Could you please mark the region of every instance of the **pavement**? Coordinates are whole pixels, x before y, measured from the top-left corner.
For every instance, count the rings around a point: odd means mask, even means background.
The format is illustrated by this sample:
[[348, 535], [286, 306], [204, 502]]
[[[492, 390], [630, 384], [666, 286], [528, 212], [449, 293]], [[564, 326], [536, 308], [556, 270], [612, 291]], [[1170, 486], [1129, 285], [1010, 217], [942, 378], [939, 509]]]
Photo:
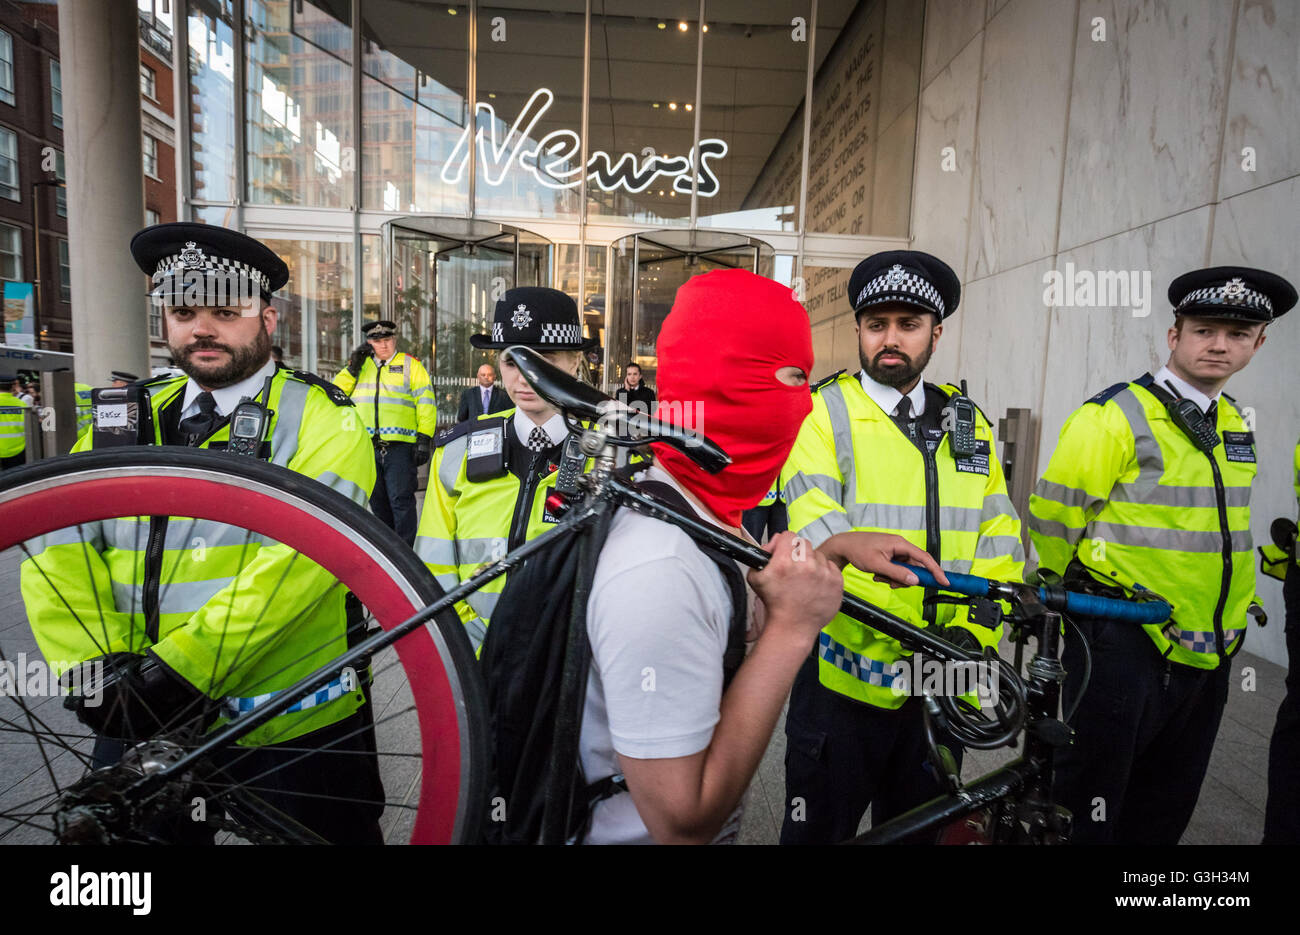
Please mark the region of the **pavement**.
[[[1226, 708], [1209, 769], [1193, 819], [1183, 839], [1183, 844], [1254, 844], [1262, 837], [1266, 790], [1268, 744], [1278, 707], [1284, 695], [1285, 669], [1244, 651], [1233, 660], [1233, 679]], [[741, 843], [776, 844], [784, 811], [784, 730], [778, 726], [748, 793], [740, 835]], [[0, 811], [12, 808], [31, 784], [40, 781], [46, 771], [38, 750], [6, 727], [6, 722], [24, 719], [12, 698], [0, 698]], [[18, 569], [21, 553], [13, 549], [0, 554], [0, 650], [11, 660], [20, 652], [37, 653], [20, 598]], [[401, 682], [389, 686], [382, 678], [377, 685], [379, 750], [402, 750], [414, 743], [416, 729]], [[54, 768], [61, 782], [79, 773], [78, 753], [84, 755], [89, 741], [76, 741], [78, 724], [51, 697], [37, 700], [35, 714], [46, 721], [51, 733], [67, 735], [69, 749], [55, 759]], [[962, 772], [964, 780], [980, 776], [1017, 755], [1013, 749], [967, 752]], [[385, 768], [385, 784], [391, 800], [409, 801], [415, 780], [409, 763], [394, 759], [392, 775]], [[48, 840], [48, 835], [20, 826], [4, 836], [0, 843]], [[409, 813], [395, 812], [385, 819], [387, 836], [400, 841]], [[376, 670], [386, 668], [387, 658], [376, 659]], [[869, 828], [869, 815], [861, 827]]]

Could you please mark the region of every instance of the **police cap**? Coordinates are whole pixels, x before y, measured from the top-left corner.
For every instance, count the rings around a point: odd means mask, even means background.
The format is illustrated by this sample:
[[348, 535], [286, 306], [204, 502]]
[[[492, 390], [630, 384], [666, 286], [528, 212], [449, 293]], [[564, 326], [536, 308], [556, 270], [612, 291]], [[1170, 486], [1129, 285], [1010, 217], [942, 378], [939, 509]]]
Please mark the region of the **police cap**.
[[119, 381], [127, 383], [133, 383], [140, 379], [137, 375], [125, 371], [113, 370], [110, 374], [110, 382], [115, 381]]
[[376, 340], [394, 336], [396, 333], [396, 323], [390, 320], [379, 320], [369, 322], [363, 325], [361, 330], [364, 337], [368, 340]]
[[910, 305], [935, 314], [941, 321], [956, 311], [960, 296], [960, 283], [955, 273], [946, 263], [931, 255], [920, 251], [901, 250], [877, 253], [860, 262], [851, 275], [849, 285], [849, 299], [856, 316], [872, 306], [896, 303]]
[[289, 277], [288, 267], [275, 253], [262, 243], [242, 233], [210, 224], [179, 222], [154, 225], [138, 232], [131, 241], [130, 250], [137, 264], [152, 280], [151, 298], [168, 305], [207, 305], [228, 307], [248, 303], [256, 296], [269, 303], [272, 293], [285, 285]]
[[588, 350], [596, 346], [597, 340], [583, 338], [582, 325], [576, 302], [562, 291], [543, 287], [518, 287], [507, 291], [496, 305], [490, 334], [477, 334], [470, 337], [471, 345], [481, 349], [501, 349], [515, 345], [522, 345], [541, 350]]
[[1235, 319], [1258, 323], [1267, 323], [1283, 315], [1297, 303], [1297, 292], [1293, 285], [1280, 276], [1263, 270], [1236, 266], [1222, 266], [1188, 272], [1176, 278], [1169, 286], [1168, 297], [1175, 315]]

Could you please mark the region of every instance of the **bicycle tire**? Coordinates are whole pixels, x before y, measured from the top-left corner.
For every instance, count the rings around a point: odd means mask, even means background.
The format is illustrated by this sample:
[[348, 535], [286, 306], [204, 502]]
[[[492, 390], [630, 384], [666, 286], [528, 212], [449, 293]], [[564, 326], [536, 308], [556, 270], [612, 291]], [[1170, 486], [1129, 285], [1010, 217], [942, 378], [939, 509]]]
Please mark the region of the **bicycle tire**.
[[[170, 447], [128, 447], [52, 458], [0, 475], [0, 552], [57, 530], [105, 520], [139, 516], [168, 515], [223, 523], [274, 539], [324, 568], [363, 603], [386, 631], [443, 596], [443, 591], [417, 556], [373, 514], [320, 483], [276, 465], [202, 450]], [[450, 607], [392, 646], [409, 681], [419, 728], [422, 765], [418, 803], [410, 838], [412, 843], [467, 843], [477, 840], [486, 803], [487, 723], [485, 695], [471, 644], [456, 613]]]

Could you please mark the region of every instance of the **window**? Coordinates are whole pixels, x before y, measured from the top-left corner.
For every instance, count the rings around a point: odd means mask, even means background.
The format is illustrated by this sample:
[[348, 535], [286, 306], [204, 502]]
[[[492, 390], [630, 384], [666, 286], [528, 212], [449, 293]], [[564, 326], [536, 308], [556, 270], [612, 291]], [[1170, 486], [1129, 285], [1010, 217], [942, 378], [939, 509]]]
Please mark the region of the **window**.
[[0, 223], [0, 279], [14, 281], [22, 281], [22, 242], [21, 229]]
[[16, 134], [12, 131], [4, 128], [0, 128], [0, 196], [15, 201], [20, 201], [18, 161], [18, 142]]
[[158, 179], [157, 140], [146, 134], [143, 137], [143, 167], [145, 174], [152, 178]]
[[14, 63], [12, 38], [10, 34], [0, 29], [0, 101], [11, 105], [15, 104], [14, 87]]
[[63, 127], [62, 113], [61, 65], [59, 61], [51, 59], [50, 63], [51, 81], [51, 106], [53, 118], [53, 126], [58, 129]]
[[59, 288], [60, 300], [66, 303], [71, 301], [71, 276], [68, 241], [64, 239], [59, 239], [58, 246]]
[[145, 226], [153, 226], [161, 223], [160, 218], [160, 213], [154, 209], [146, 208], [145, 211]]
[[55, 194], [56, 212], [59, 217], [67, 217], [67, 205], [66, 186], [61, 183], [66, 183], [66, 173], [64, 152], [58, 151], [56, 157], [55, 178], [61, 184], [55, 187]]
[[143, 95], [151, 100], [157, 100], [156, 95], [156, 78], [155, 73], [152, 69], [141, 63], [140, 68], [141, 92]]

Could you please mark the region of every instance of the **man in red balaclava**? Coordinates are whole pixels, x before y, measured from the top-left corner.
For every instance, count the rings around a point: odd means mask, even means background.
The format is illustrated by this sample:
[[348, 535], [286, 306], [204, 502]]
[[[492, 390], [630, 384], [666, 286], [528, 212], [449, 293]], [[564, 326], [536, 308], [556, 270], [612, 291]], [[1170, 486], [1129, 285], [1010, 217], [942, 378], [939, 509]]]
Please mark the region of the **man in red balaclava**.
[[[787, 531], [766, 544], [772, 561], [747, 576], [762, 612], [749, 620], [750, 653], [725, 687], [723, 659], [733, 619], [732, 592], [722, 568], [677, 527], [625, 509], [615, 517], [596, 570], [587, 613], [592, 662], [580, 741], [581, 766], [588, 782], [622, 776], [626, 788], [596, 804], [587, 843], [705, 843], [733, 838], [739, 825], [739, 804], [766, 748], [795, 675], [823, 627], [837, 612], [842, 596], [841, 568], [846, 561], [902, 586], [916, 581], [892, 561], [916, 562], [942, 575], [933, 559], [900, 537], [868, 533], [834, 535], [818, 550]], [[759, 502], [775, 479], [811, 406], [806, 376], [813, 366], [809, 317], [787, 288], [743, 270], [725, 270], [694, 277], [681, 287], [658, 340], [659, 418], [705, 433], [729, 452], [734, 462], [718, 474], [707, 474], [680, 452], [655, 445], [655, 462], [640, 479], [670, 486], [703, 520], [744, 538], [739, 514]]]

